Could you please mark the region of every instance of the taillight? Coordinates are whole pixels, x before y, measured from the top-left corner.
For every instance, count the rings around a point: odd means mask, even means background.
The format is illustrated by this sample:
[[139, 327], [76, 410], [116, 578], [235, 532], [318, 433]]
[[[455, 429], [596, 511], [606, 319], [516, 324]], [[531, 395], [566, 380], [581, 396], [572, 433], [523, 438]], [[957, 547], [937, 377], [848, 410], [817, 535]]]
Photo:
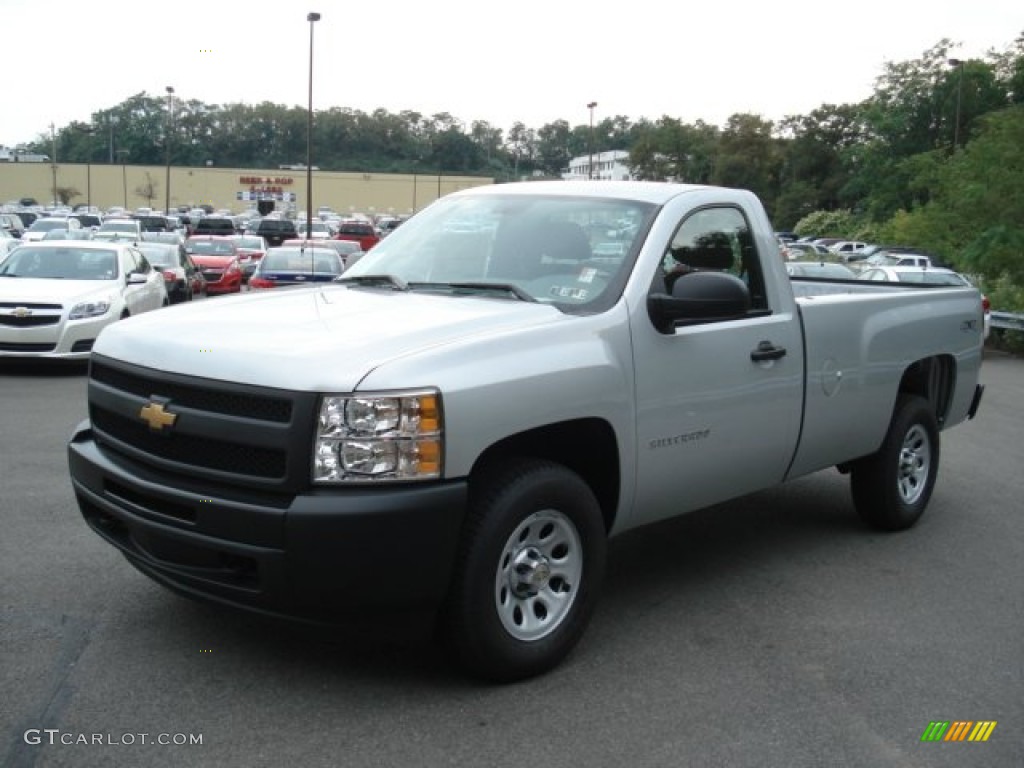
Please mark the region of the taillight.
[[165, 280], [165, 281], [172, 282], [176, 279], [175, 273], [170, 270], [162, 270], [162, 274]]
[[276, 285], [273, 281], [262, 278], [254, 278], [256, 277], [250, 279], [248, 287], [257, 289], [272, 288]]
[[982, 307], [984, 313], [990, 313], [990, 301], [986, 295], [982, 294]]

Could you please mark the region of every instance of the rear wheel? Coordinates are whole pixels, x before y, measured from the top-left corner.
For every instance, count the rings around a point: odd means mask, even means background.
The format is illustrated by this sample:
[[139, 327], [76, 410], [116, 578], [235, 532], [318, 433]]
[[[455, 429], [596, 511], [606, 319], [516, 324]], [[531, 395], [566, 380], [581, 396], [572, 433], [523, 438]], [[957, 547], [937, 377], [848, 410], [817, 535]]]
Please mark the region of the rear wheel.
[[940, 448], [939, 433], [935, 415], [927, 400], [916, 395], [900, 395], [885, 440], [877, 452], [854, 463], [851, 478], [851, 487], [857, 512], [866, 523], [881, 530], [896, 531], [911, 527], [923, 513], [930, 499], [937, 476]]
[[506, 682], [541, 674], [558, 664], [579, 641], [592, 614], [605, 568], [606, 536], [598, 502], [587, 484], [579, 476], [563, 466], [548, 461], [518, 460], [473, 482], [471, 506], [445, 620], [446, 637], [461, 664], [472, 674], [495, 681]]

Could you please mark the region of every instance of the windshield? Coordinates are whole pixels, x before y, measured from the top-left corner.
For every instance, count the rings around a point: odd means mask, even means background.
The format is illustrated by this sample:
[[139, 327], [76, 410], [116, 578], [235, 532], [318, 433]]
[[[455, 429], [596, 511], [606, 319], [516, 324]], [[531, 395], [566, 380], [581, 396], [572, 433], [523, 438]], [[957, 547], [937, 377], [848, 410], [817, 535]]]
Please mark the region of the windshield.
[[222, 242], [206, 240], [189, 240], [186, 245], [188, 252], [199, 255], [207, 255], [230, 256], [234, 254], [235, 250], [233, 246], [230, 242]]
[[[567, 311], [599, 311], [610, 306], [620, 295], [642, 237], [654, 214], [655, 206], [636, 201], [555, 195], [491, 194], [446, 197], [413, 217], [379, 243], [346, 272], [341, 282], [360, 277], [387, 276], [412, 290], [440, 290], [443, 286], [469, 285], [488, 295], [524, 296], [535, 301], [554, 304]], [[486, 287], [514, 287], [503, 295]]]
[[72, 247], [50, 248], [37, 248], [30, 246], [21, 246], [10, 253], [0, 266], [0, 277], [84, 280], [111, 280], [117, 277], [117, 254], [115, 250], [81, 249]]
[[64, 220], [38, 219], [30, 226], [28, 231], [33, 232], [45, 232], [57, 229], [68, 229], [68, 223]]
[[272, 248], [267, 253], [260, 265], [260, 271], [264, 274], [271, 272], [311, 272], [339, 275], [343, 271], [338, 255], [332, 250], [309, 248]]

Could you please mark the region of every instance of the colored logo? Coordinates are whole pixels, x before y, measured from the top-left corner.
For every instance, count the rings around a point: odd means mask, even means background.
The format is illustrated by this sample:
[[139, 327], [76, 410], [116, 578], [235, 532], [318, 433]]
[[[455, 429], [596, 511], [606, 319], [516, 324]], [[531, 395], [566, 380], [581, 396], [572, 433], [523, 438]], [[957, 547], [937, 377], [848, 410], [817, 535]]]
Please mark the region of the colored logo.
[[925, 742], [948, 741], [964, 742], [962, 741], [981, 742], [988, 741], [998, 721], [931, 721], [919, 740]]

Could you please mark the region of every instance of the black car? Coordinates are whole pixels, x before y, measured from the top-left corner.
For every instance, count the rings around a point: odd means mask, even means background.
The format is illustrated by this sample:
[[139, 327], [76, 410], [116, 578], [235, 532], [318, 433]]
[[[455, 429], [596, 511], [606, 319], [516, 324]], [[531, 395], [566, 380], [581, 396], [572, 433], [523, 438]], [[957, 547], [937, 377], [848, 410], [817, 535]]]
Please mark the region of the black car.
[[285, 240], [297, 238], [298, 234], [295, 222], [289, 219], [282, 219], [264, 218], [257, 223], [251, 234], [262, 236], [270, 247], [280, 246]]
[[193, 232], [194, 235], [215, 236], [231, 236], [237, 234], [235, 223], [233, 219], [225, 217], [209, 216], [203, 216], [195, 225]]
[[142, 241], [137, 246], [152, 266], [163, 273], [169, 299], [171, 304], [192, 300], [195, 293], [202, 292], [195, 289], [201, 273], [198, 267], [187, 252], [183, 243], [173, 244], [160, 242]]

